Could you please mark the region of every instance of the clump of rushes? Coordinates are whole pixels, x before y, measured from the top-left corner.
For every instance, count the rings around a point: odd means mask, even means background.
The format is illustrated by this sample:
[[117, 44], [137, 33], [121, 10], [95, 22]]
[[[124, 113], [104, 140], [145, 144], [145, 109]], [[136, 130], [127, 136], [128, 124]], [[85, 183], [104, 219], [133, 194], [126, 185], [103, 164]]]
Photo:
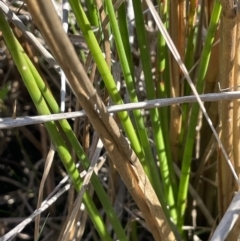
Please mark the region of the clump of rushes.
[[[143, 175], [151, 184], [149, 190], [153, 188], [163, 211], [176, 240], [181, 240], [180, 236], [186, 237], [183, 227], [193, 225], [192, 233], [196, 236], [198, 230], [195, 225], [206, 227], [198, 232], [203, 233], [212, 228], [217, 215], [216, 203], [219, 202], [221, 217], [229, 204], [221, 200], [223, 195], [224, 183], [220, 188], [210, 184], [216, 182], [216, 171], [215, 158], [218, 150], [214, 146], [213, 137], [205, 121], [200, 119], [199, 103], [190, 104], [186, 103], [167, 107], [149, 109], [149, 118], [139, 109], [130, 113], [125, 110], [117, 113], [118, 119], [125, 135], [144, 169]], [[104, 102], [109, 94], [113, 104], [123, 104], [122, 94], [124, 90], [119, 91], [113, 76], [112, 62], [119, 62], [121, 67], [120, 74], [126, 88], [125, 94], [130, 102], [139, 102], [141, 97], [137, 89], [138, 81], [144, 81], [144, 98], [148, 100], [159, 98], [178, 97], [190, 95], [191, 89], [184, 77], [178, 62], [174, 58], [168, 46], [170, 41], [161, 34], [148, 8], [148, 1], [133, 0], [125, 1], [98, 0], [82, 1], [68, 0], [77, 24], [72, 24], [75, 35], [79, 27], [90, 52], [81, 51], [81, 56], [92, 81], [96, 75], [102, 80], [93, 83], [97, 90], [102, 90], [105, 86]], [[220, 58], [219, 51], [213, 51], [213, 45], [218, 47], [215, 34], [221, 31], [218, 27], [222, 7], [219, 0], [211, 1], [202, 1], [200, 6], [197, 0], [183, 1], [175, 1], [163, 0], [158, 2], [157, 10], [177, 49], [181, 58], [195, 83], [196, 88], [199, 94], [216, 91], [217, 76], [221, 73], [222, 78], [237, 76], [238, 71], [231, 69], [224, 75], [225, 67], [220, 71], [216, 61]], [[2, 14], [0, 14], [0, 26], [5, 42], [39, 114], [43, 115], [61, 112], [51, 91], [42, 79], [38, 72], [14, 36], [9, 25]], [[108, 195], [112, 190], [105, 191], [97, 173], [92, 173], [91, 182], [105, 212], [108, 222], [102, 218], [89, 193], [85, 193], [83, 200], [87, 211], [99, 235], [102, 240], [115, 240], [109, 232], [109, 221], [118, 240], [145, 240], [144, 236], [140, 231], [138, 222], [134, 219], [120, 219], [114, 209], [112, 202], [113, 197]], [[70, 177], [75, 188], [78, 193], [82, 186], [82, 182], [68, 146], [69, 142], [85, 170], [89, 168], [90, 162], [67, 120], [60, 120], [56, 122], [47, 122], [45, 125], [51, 139]], [[225, 119], [235, 119], [233, 125], [238, 131], [238, 103], [234, 101], [234, 113], [231, 117], [231, 103], [225, 103], [230, 109], [221, 109], [221, 122]], [[237, 161], [239, 153], [237, 130], [233, 135], [224, 128], [223, 133], [223, 142], [229, 139], [227, 144], [231, 147], [231, 137], [234, 144], [234, 157]], [[195, 200], [198, 206], [198, 219], [196, 225], [191, 223], [191, 214]], [[216, 114], [216, 106], [210, 103], [204, 107], [212, 120]], [[110, 176], [116, 174], [117, 165], [109, 164]], [[236, 12], [225, 10], [222, 29], [226, 28], [225, 22], [227, 14]], [[196, 128], [199, 122], [203, 126], [198, 134], [200, 141], [196, 138]], [[130, 29], [133, 25], [134, 42], [130, 44]], [[144, 186], [138, 186], [131, 187], [137, 194]], [[218, 172], [219, 180], [224, 181], [227, 175]], [[227, 8], [229, 0], [222, 0], [223, 7]], [[192, 161], [196, 156], [198, 160], [193, 170]], [[132, 173], [132, 180], [138, 179], [138, 185], [141, 179]], [[130, 213], [127, 203], [123, 202], [122, 206]], [[159, 229], [154, 221], [149, 228]], [[231, 26], [238, 22], [231, 16]], [[233, 63], [237, 66], [238, 62], [235, 58], [228, 62]], [[219, 120], [217, 115], [214, 125], [217, 126]], [[222, 41], [222, 47], [228, 44], [228, 41]], [[207, 182], [198, 182], [202, 176]], [[142, 203], [147, 203], [148, 197], [144, 197]], [[233, 39], [230, 47], [234, 45], [237, 39]], [[134, 16], [130, 23], [127, 16]], [[203, 30], [206, 30], [206, 36], [202, 36]], [[229, 56], [235, 56], [229, 49]], [[238, 85], [237, 79], [231, 84]], [[201, 147], [195, 152], [195, 146]], [[236, 31], [233, 26], [230, 31]], [[71, 68], [73, 75], [77, 74]], [[223, 88], [232, 87], [224, 85]], [[106, 50], [105, 56], [102, 49]], [[104, 48], [100, 45], [104, 42]], [[227, 79], [225, 83], [231, 83]], [[231, 185], [231, 193], [234, 191]], [[94, 68], [89, 68], [93, 64]]]

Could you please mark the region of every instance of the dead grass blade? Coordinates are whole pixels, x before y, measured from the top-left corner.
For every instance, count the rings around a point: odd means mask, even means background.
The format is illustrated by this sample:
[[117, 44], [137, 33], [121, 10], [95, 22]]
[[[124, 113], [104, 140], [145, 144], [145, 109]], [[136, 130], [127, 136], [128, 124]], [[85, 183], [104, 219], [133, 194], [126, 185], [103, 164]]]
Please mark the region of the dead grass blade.
[[[43, 197], [44, 186], [50, 170], [54, 156], [55, 152], [55, 149], [52, 143], [51, 144], [51, 145], [45, 162], [43, 175], [41, 181], [39, 189], [38, 196], [37, 209], [41, 207], [41, 205]], [[35, 240], [38, 240], [39, 232], [40, 214], [36, 217], [35, 222], [35, 232], [34, 237], [35, 235]]]

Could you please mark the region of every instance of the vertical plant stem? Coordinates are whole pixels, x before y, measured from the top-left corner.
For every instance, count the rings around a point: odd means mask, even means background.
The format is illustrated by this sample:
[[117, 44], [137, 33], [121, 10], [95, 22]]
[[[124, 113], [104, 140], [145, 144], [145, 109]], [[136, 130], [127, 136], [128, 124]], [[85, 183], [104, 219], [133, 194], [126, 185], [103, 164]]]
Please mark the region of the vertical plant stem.
[[[195, 30], [195, 26], [196, 22], [195, 22], [197, 10], [197, 2], [194, 0], [192, 0], [190, 4], [189, 15], [188, 19], [187, 40], [187, 47], [185, 57], [185, 64], [187, 69], [190, 70], [193, 66], [194, 55], [195, 51], [194, 52], [195, 47], [194, 44]], [[184, 138], [187, 129], [188, 123], [187, 125], [189, 110], [189, 105], [190, 104], [186, 103], [182, 105], [182, 125], [179, 140], [179, 155], [177, 156], [182, 156], [182, 150]], [[190, 87], [186, 80], [185, 79], [183, 83], [184, 87], [184, 95], [190, 95], [191, 91]]]
[[[112, 30], [121, 64], [128, 91], [131, 102], [138, 102], [138, 100], [134, 83], [131, 70], [130, 71], [129, 63], [122, 40], [122, 38], [118, 26], [113, 6], [111, 0], [106, 0], [105, 2], [109, 17]], [[150, 144], [148, 138], [148, 136], [140, 110], [134, 110], [133, 112], [137, 128], [137, 132], [139, 136], [140, 142], [144, 152], [145, 156], [142, 163], [143, 167], [151, 182], [155, 190], [159, 197], [163, 196], [159, 187], [160, 180], [153, 157]], [[126, 19], [126, 15], [121, 17], [119, 21]], [[126, 26], [125, 24], [125, 33], [127, 34]], [[130, 49], [130, 46], [127, 48]], [[129, 36], [127, 35], [125, 38]], [[122, 26], [123, 28], [123, 23]], [[125, 42], [126, 44], [126, 39]]]
[[90, 21], [91, 26], [95, 26], [95, 27], [99, 26], [99, 18], [97, 8], [95, 1], [96, 0], [89, 0], [85, 2], [86, 4], [88, 18]]
[[[170, 96], [170, 91], [169, 93], [170, 83], [170, 76], [166, 77], [169, 73], [169, 71], [167, 71], [166, 66], [168, 61], [167, 52], [167, 48], [165, 40], [161, 33], [158, 33], [157, 58], [157, 79], [158, 77], [157, 85], [156, 89], [158, 93], [156, 94], [161, 98], [171, 97]], [[169, 124], [170, 120], [169, 115], [169, 108], [167, 107], [161, 107], [163, 108], [159, 108], [159, 114], [161, 125], [161, 129], [162, 129], [166, 152], [168, 162], [171, 163], [172, 161], [172, 156], [170, 147], [169, 128]], [[167, 6], [168, 2], [166, 0], [165, 2], [159, 5], [159, 9], [160, 15], [163, 20], [163, 24], [164, 22], [166, 27], [167, 23], [166, 21], [167, 17]], [[176, 183], [176, 180], [173, 170], [171, 170], [170, 173], [172, 182]], [[176, 190], [175, 189], [174, 193], [176, 199]], [[176, 189], [176, 184], [175, 185], [175, 187]], [[171, 164], [170, 167], [171, 169]]]
[[[126, 56], [130, 70], [132, 78], [132, 80], [134, 80], [134, 68], [133, 61], [131, 53], [131, 48], [129, 38], [127, 18], [126, 19], [127, 14], [126, 9], [126, 4], [124, 1], [119, 8], [118, 11], [118, 23], [119, 29], [123, 44]], [[135, 84], [134, 81], [133, 82], [133, 84]]]
[[[173, 168], [169, 166], [172, 165], [167, 159], [166, 150], [162, 133], [161, 125], [159, 115], [157, 109], [150, 109], [150, 116], [153, 128], [153, 133], [158, 157], [160, 164], [160, 168], [162, 177], [165, 196], [167, 203], [169, 206], [169, 210], [172, 218], [176, 221], [177, 215], [175, 204], [174, 191], [173, 183], [171, 179], [170, 170], [173, 170]], [[143, 33], [144, 25], [144, 21], [142, 11], [141, 1], [134, 0], [133, 3], [136, 25], [137, 35], [139, 44], [141, 60], [142, 63], [145, 80], [147, 99], [154, 99], [156, 96], [152, 77], [151, 68], [151, 62], [147, 40], [145, 30]]]
[[[236, 53], [236, 37], [237, 17], [233, 2], [228, 0], [222, 0], [223, 12], [221, 22], [220, 60], [221, 61], [220, 76], [220, 82], [221, 88], [232, 88], [234, 85], [234, 71], [236, 71], [234, 64], [235, 57]], [[222, 218], [230, 203], [232, 199], [235, 189], [233, 176], [223, 156], [219, 152], [218, 169], [218, 201], [219, 217]], [[222, 101], [219, 107], [219, 114], [222, 132], [221, 136], [221, 140], [229, 157], [231, 162], [234, 164], [233, 149], [233, 101]]]
[[[96, 63], [99, 71], [102, 77], [110, 96], [115, 104], [122, 104], [123, 102], [119, 93], [115, 82], [106, 62], [103, 56], [102, 52], [93, 32], [90, 27], [90, 24], [80, 3], [80, 2], [72, 0], [68, 0], [76, 17], [78, 23], [83, 33], [85, 39], [91, 52]], [[120, 120], [134, 150], [139, 158], [141, 162], [144, 162], [144, 153], [131, 121], [127, 112], [123, 111], [118, 113], [118, 116]]]
[[[169, 28], [170, 35], [182, 59], [183, 59], [184, 49], [185, 36], [184, 15], [184, 1], [180, 0], [170, 1]], [[170, 142], [172, 154], [174, 162], [177, 162], [178, 158], [178, 151], [179, 139], [181, 124], [181, 111], [178, 105], [172, 105], [170, 108]], [[176, 97], [180, 96], [181, 90], [181, 85], [180, 81], [181, 77], [179, 65], [171, 54], [170, 58], [171, 80], [171, 97]]]
[[[233, 148], [234, 162], [236, 170], [240, 167], [240, 154], [239, 150], [240, 146], [240, 131], [239, 133], [240, 125], [240, 100], [238, 99], [237, 99], [233, 101]], [[237, 14], [236, 39], [235, 57], [234, 62], [234, 86], [238, 91], [240, 84], [240, 67], [239, 69], [240, 63], [240, 40], [239, 42], [240, 36], [240, 13]], [[240, 171], [237, 172], [238, 176], [240, 177]]]
[[[188, 186], [189, 182], [190, 174], [190, 169], [192, 157], [193, 148], [195, 139], [195, 130], [198, 118], [199, 109], [199, 105], [197, 103], [193, 103], [192, 109], [189, 123], [184, 152], [181, 173], [179, 190], [178, 195], [177, 207], [178, 211], [178, 220], [177, 224], [180, 231], [182, 228], [184, 217], [186, 207]], [[221, 7], [220, 2], [216, 0], [215, 3], [210, 23], [208, 30], [206, 39], [199, 66], [197, 79], [196, 88], [199, 94], [203, 93], [204, 81], [211, 53], [211, 49], [213, 42], [215, 33], [218, 23], [221, 11]]]

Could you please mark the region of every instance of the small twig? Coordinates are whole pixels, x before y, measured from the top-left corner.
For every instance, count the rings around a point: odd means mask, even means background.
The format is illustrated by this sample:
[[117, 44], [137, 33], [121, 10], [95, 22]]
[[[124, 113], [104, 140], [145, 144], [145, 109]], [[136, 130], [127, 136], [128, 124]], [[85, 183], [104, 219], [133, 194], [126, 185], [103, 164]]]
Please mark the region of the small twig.
[[[27, 125], [43, 123], [50, 121], [54, 121], [71, 118], [82, 117], [86, 115], [85, 111], [78, 111], [76, 112], [63, 113], [48, 115], [44, 115], [32, 117], [20, 117], [15, 119], [9, 118], [0, 118], [0, 129], [13, 128]], [[138, 109], [147, 109], [156, 108], [173, 105], [174, 104], [191, 103], [196, 102], [196, 96], [185, 96], [183, 97], [169, 98], [153, 100], [135, 103], [130, 103], [121, 105], [117, 105], [106, 107], [110, 113], [114, 113], [125, 110], [128, 111]], [[215, 93], [199, 95], [202, 101], [205, 102], [239, 99], [240, 97], [240, 91], [235, 91], [233, 92]]]
[[228, 91], [233, 90], [240, 87], [240, 86], [235, 86], [222, 89], [219, 81], [218, 83], [219, 91], [223, 92], [224, 91]]

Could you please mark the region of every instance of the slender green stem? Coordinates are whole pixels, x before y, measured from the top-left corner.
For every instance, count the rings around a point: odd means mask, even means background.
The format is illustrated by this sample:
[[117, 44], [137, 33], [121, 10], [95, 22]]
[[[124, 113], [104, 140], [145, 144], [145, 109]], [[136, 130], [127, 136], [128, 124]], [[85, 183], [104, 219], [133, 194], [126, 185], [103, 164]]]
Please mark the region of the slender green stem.
[[[178, 220], [177, 224], [180, 231], [182, 228], [187, 199], [187, 194], [189, 182], [191, 161], [192, 157], [193, 148], [195, 139], [195, 132], [199, 111], [199, 106], [197, 103], [193, 103], [188, 129], [185, 146], [183, 157], [182, 168], [181, 173], [179, 190], [177, 203], [178, 211]], [[211, 50], [214, 39], [215, 32], [217, 28], [221, 11], [221, 5], [219, 0], [216, 0], [214, 6], [207, 34], [205, 43], [201, 57], [198, 72], [196, 87], [199, 94], [203, 93], [204, 81], [206, 74], [211, 53]]]
[[[169, 166], [173, 164], [168, 161], [167, 157], [171, 155], [166, 154], [167, 150], [165, 145], [162, 132], [159, 114], [157, 109], [150, 109], [150, 116], [153, 128], [154, 137], [158, 158], [160, 163], [160, 167], [163, 183], [165, 197], [169, 206], [170, 213], [173, 220], [177, 220], [177, 213], [175, 203], [174, 190], [175, 188], [173, 186], [174, 184], [171, 179], [171, 171], [174, 168]], [[142, 31], [146, 28], [144, 26], [144, 21], [142, 12], [142, 5], [140, 0], [133, 1], [133, 5], [135, 16], [136, 27], [141, 59], [144, 74], [145, 78], [146, 94], [148, 99], [153, 99], [156, 97], [153, 79], [152, 76], [152, 69], [151, 62], [147, 40], [145, 31]]]
[[[167, 90], [167, 86], [171, 85], [170, 84], [170, 80], [169, 78], [165, 78], [165, 76], [164, 72], [170, 73], [164, 68], [166, 68], [168, 57], [167, 59], [167, 55], [166, 48], [167, 48], [165, 40], [161, 33], [158, 34], [157, 53], [157, 86], [156, 90], [157, 90], [158, 97], [163, 98], [167, 98], [170, 94]], [[174, 192], [175, 200], [176, 198], [177, 193], [176, 186], [177, 188], [176, 179], [172, 166], [170, 163], [172, 163], [172, 157], [170, 148], [169, 127], [169, 108], [167, 107], [161, 107], [163, 108], [159, 108], [159, 117], [160, 117], [162, 133], [165, 145], [167, 159], [170, 171], [169, 174], [171, 175], [171, 179], [174, 184], [173, 187], [175, 188]], [[159, 5], [159, 9], [160, 15], [163, 21], [165, 26], [167, 25], [166, 18], [167, 20], [167, 3]]]
[[[118, 23], [120, 34], [124, 48], [126, 56], [130, 70], [132, 79], [133, 81], [134, 79], [134, 66], [132, 57], [131, 52], [131, 48], [130, 44], [129, 39], [128, 25], [126, 15], [127, 17], [126, 8], [126, 2], [123, 2], [119, 8], [118, 11]], [[133, 84], [135, 84], [134, 81], [133, 82]]]
[[[122, 104], [123, 102], [112, 75], [105, 60], [100, 47], [92, 30], [90, 26], [89, 22], [81, 5], [79, 1], [69, 0], [69, 2], [76, 17], [78, 23], [81, 29], [90, 50], [101, 75], [108, 91], [110, 96], [115, 104]], [[132, 147], [139, 159], [143, 162], [144, 160], [144, 154], [143, 149], [141, 145], [134, 129], [133, 125], [127, 112], [123, 111], [118, 113], [118, 116], [121, 121], [123, 127], [130, 141]]]
[[[138, 102], [137, 93], [136, 95], [136, 90], [133, 79], [133, 74], [129, 66], [134, 66], [128, 62], [132, 62], [130, 56], [127, 57], [125, 49], [129, 51], [130, 49], [129, 41], [127, 41], [128, 35], [127, 27], [126, 22], [126, 12], [122, 9], [122, 15], [119, 16], [119, 22], [121, 22], [122, 31], [124, 31], [125, 43], [125, 48], [124, 46], [120, 32], [118, 26], [114, 10], [111, 0], [106, 0], [105, 2], [113, 34], [123, 72], [131, 102]], [[149, 141], [148, 136], [140, 110], [135, 110], [133, 112], [137, 128], [138, 134], [140, 138], [140, 142], [143, 148], [146, 157], [142, 160], [142, 164], [144, 169], [147, 174], [159, 197], [162, 195], [162, 194], [158, 185], [160, 182], [159, 174], [158, 174], [152, 153], [151, 148]], [[126, 7], [122, 3], [122, 8]]]
[[[193, 65], [195, 49], [194, 41], [195, 35], [195, 21], [194, 21], [197, 8], [196, 1], [192, 0], [190, 5], [188, 26], [187, 47], [185, 57], [185, 64], [187, 69], [190, 70]], [[189, 105], [190, 104], [186, 103], [182, 105], [182, 126], [179, 141], [180, 150], [179, 152], [182, 157], [182, 150], [184, 138], [185, 133], [186, 133], [188, 117], [189, 109]], [[190, 87], [186, 80], [184, 80], [184, 94], [185, 96], [190, 95], [191, 91]]]
[[99, 26], [99, 17], [97, 7], [95, 3], [95, 0], [89, 0], [84, 3], [86, 3], [87, 13], [88, 18], [92, 26], [97, 26], [95, 27]]

